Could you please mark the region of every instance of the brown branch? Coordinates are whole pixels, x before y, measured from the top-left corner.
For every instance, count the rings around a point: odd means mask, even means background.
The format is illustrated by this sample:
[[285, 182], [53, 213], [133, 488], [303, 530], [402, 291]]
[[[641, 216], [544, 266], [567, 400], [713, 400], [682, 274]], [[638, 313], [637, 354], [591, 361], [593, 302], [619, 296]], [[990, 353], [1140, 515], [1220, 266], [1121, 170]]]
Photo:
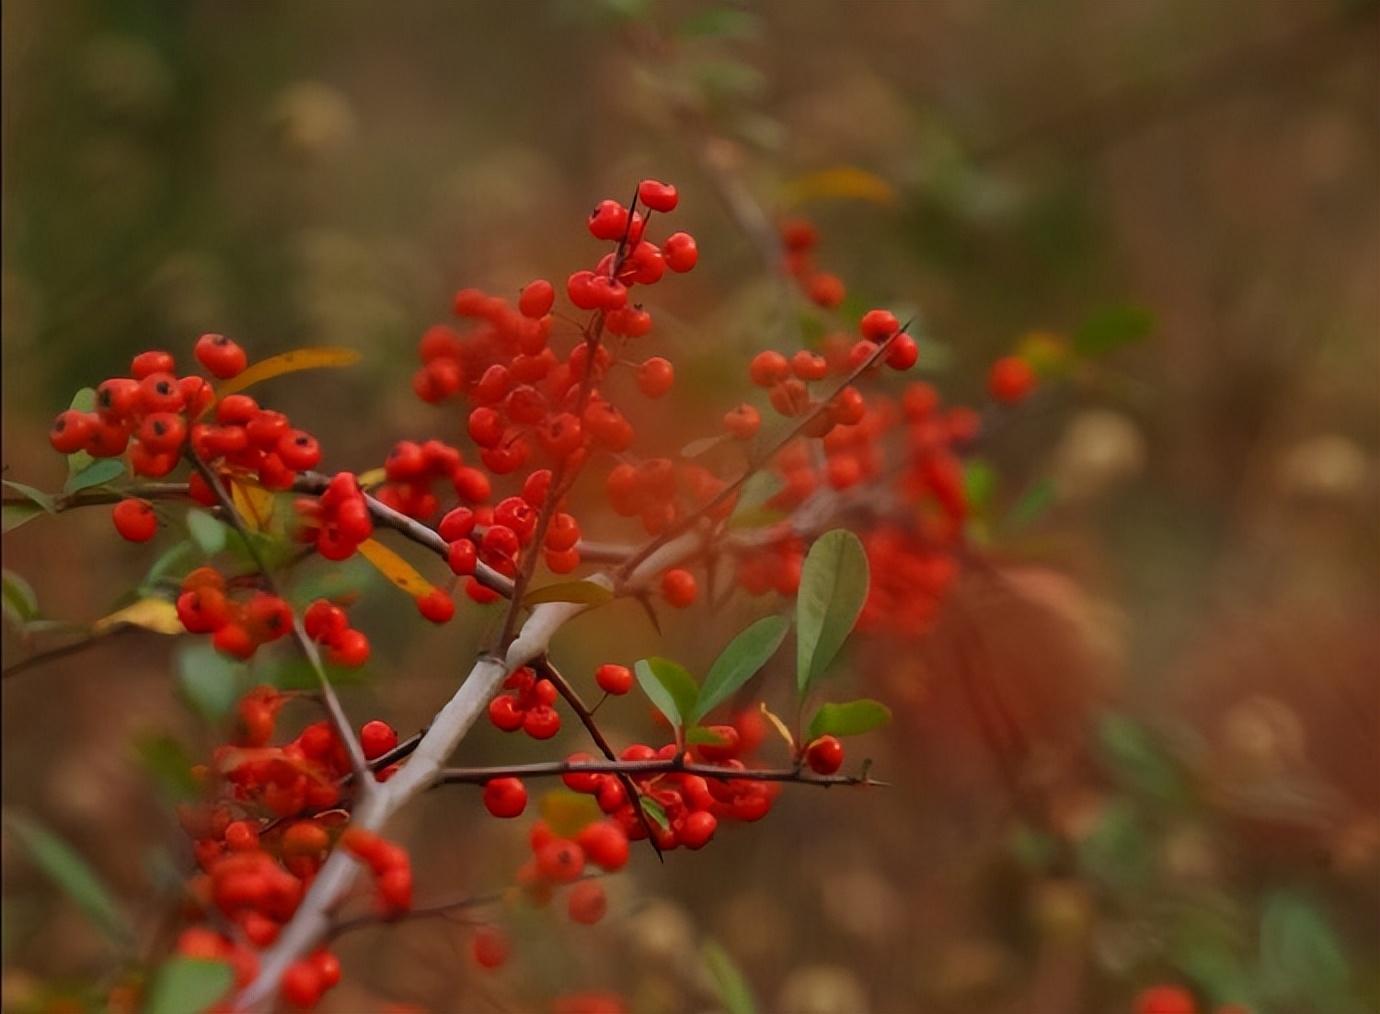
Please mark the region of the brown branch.
[[[82, 507], [114, 504], [124, 499], [134, 497], [145, 499], [177, 499], [189, 496], [187, 483], [159, 482], [133, 484], [116, 490], [99, 488], [84, 489], [68, 494], [56, 494], [51, 497], [55, 511], [59, 512]], [[0, 501], [4, 506], [39, 505], [27, 496], [6, 496]]]
[[98, 633], [91, 633], [79, 640], [31, 655], [4, 668], [0, 675], [0, 679], [8, 679], [25, 671], [62, 658], [77, 654], [111, 639], [117, 635], [144, 629], [134, 624], [120, 624]]

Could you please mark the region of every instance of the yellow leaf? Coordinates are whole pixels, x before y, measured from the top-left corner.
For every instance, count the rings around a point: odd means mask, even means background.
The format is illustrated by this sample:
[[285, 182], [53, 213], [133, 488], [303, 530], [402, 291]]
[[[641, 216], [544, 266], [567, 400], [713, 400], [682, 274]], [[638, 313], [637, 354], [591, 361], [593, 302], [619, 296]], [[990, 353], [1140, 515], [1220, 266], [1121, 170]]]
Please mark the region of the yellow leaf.
[[566, 790], [551, 790], [541, 797], [539, 808], [542, 818], [557, 836], [573, 838], [586, 826], [603, 816], [593, 797]]
[[771, 723], [793, 752], [795, 749], [795, 743], [794, 738], [785, 724], [781, 719], [768, 709], [764, 702], [759, 704], [762, 715]]
[[237, 512], [251, 531], [262, 531], [266, 530], [273, 516], [274, 497], [272, 493], [261, 487], [231, 478], [230, 489], [231, 498]]
[[358, 552], [381, 573], [400, 589], [415, 598], [419, 598], [435, 590], [434, 586], [404, 559], [392, 550], [376, 540], [370, 539], [358, 545]]
[[1068, 342], [1059, 334], [1046, 331], [1031, 331], [1022, 336], [1017, 345], [1016, 354], [1032, 366], [1039, 375], [1047, 377], [1060, 375], [1066, 371], [1072, 360]]
[[92, 632], [98, 634], [106, 633], [117, 627], [130, 625], [167, 635], [175, 635], [185, 632], [172, 602], [158, 598], [145, 598], [96, 621], [92, 626]]
[[243, 390], [254, 384], [288, 373], [307, 369], [331, 367], [343, 367], [355, 364], [361, 359], [361, 354], [352, 349], [333, 346], [321, 346], [288, 351], [253, 364], [238, 375], [228, 380], [217, 388], [217, 396], [221, 398]]
[[368, 470], [358, 475], [357, 480], [360, 487], [367, 490], [378, 486], [384, 483], [388, 477], [385, 468], [380, 467]]
[[898, 201], [897, 193], [890, 183], [873, 173], [851, 166], [842, 166], [805, 175], [788, 182], [783, 189], [783, 199], [786, 207], [794, 207], [813, 201], [825, 199], [850, 199], [867, 201], [884, 206], [894, 206]]

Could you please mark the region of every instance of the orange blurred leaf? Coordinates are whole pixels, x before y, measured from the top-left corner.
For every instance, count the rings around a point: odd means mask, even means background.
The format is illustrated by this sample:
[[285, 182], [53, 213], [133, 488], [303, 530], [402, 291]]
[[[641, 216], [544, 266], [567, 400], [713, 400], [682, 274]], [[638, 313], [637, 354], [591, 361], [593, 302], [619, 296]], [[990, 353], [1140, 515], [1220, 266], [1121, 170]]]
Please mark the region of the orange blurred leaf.
[[875, 174], [853, 166], [841, 166], [800, 176], [785, 184], [782, 195], [784, 203], [788, 208], [823, 199], [844, 199], [861, 200], [885, 206], [893, 206], [899, 201], [894, 186]]
[[321, 346], [288, 351], [253, 364], [238, 375], [228, 380], [218, 387], [217, 396], [221, 398], [243, 390], [255, 384], [284, 374], [308, 369], [345, 367], [360, 362], [361, 354], [353, 349], [334, 346]]
[[403, 558], [395, 552], [376, 540], [370, 538], [359, 545], [358, 550], [361, 555], [391, 582], [401, 590], [415, 598], [420, 598], [435, 590], [434, 586]]

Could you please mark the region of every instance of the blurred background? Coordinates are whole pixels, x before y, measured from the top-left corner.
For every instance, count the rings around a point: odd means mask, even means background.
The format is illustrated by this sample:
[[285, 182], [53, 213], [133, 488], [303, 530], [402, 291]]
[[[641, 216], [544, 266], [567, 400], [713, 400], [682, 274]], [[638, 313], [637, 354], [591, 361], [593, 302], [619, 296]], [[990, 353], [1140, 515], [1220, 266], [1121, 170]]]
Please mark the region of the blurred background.
[[[591, 930], [544, 912], [512, 915], [518, 955], [498, 976], [473, 969], [464, 925], [429, 921], [345, 938], [346, 979], [326, 1010], [529, 1011], [563, 990], [614, 989], [640, 1014], [722, 1010], [723, 948], [763, 1013], [1122, 1012], [1145, 985], [1180, 982], [1211, 1006], [1235, 1000], [1255, 1011], [1347, 1014], [1380, 1008], [1380, 340], [1380, 6], [1356, 0], [936, 0], [924, 2], [585, 0], [384, 4], [11, 0], [3, 8], [3, 460], [6, 478], [54, 491], [66, 477], [45, 430], [76, 389], [122, 372], [134, 351], [163, 346], [183, 357], [204, 330], [235, 335], [254, 357], [315, 343], [361, 350], [363, 367], [277, 380], [259, 392], [323, 437], [329, 468], [370, 468], [401, 437], [460, 439], [461, 416], [411, 395], [416, 339], [464, 284], [511, 293], [534, 276], [560, 277], [591, 257], [586, 209], [652, 175], [680, 186], [677, 224], [699, 238], [700, 267], [657, 294], [661, 342], [683, 378], [654, 439], [672, 451], [718, 416], [748, 354], [782, 339], [764, 230], [782, 213], [807, 214], [822, 230], [821, 258], [859, 300], [918, 312], [929, 378], [956, 402], [978, 400], [990, 360], [1055, 336], [1091, 352], [998, 431], [982, 453], [980, 554], [925, 637], [901, 642], [856, 638], [837, 686], [891, 702], [896, 722], [850, 747], [890, 789], [787, 793], [764, 823], [724, 830], [705, 854], [641, 855], [611, 885], [611, 916]], [[188, 860], [169, 805], [217, 736], [231, 699], [190, 645], [142, 633], [4, 679], [4, 812], [39, 821], [85, 857], [146, 940]], [[4, 538], [5, 568], [25, 580], [38, 604], [5, 628], [6, 665], [52, 642], [46, 619], [86, 623], [109, 612], [148, 571], [152, 553], [114, 540], [102, 510], [38, 519]], [[3, 841], [3, 1009], [42, 1010], [111, 974], [112, 945], [7, 831]], [[359, 572], [376, 648], [369, 679], [345, 692], [350, 713], [414, 729], [432, 713], [495, 622], [473, 608], [461, 628], [419, 630], [411, 604]], [[483, 819], [477, 797], [457, 792], [414, 807], [397, 829], [417, 854], [419, 898], [486, 893], [512, 880], [524, 831]], [[705, 620], [668, 619], [664, 641], [629, 604], [563, 632], [555, 656], [580, 683], [614, 644], [622, 662], [659, 650], [701, 671], [757, 603]], [[484, 728], [462, 745], [466, 764], [549, 755]], [[652, 734], [646, 715], [630, 702], [606, 712], [616, 742]]]

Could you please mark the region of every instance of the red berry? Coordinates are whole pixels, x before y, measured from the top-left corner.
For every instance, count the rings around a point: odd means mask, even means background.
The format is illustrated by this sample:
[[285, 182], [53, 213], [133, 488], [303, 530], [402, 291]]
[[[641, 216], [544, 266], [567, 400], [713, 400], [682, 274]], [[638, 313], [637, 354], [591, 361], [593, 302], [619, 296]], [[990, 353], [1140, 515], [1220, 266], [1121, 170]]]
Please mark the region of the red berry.
[[319, 444], [311, 434], [301, 430], [291, 430], [280, 437], [276, 446], [276, 452], [286, 466], [295, 471], [301, 471], [313, 468], [320, 462], [321, 454]]
[[887, 365], [896, 370], [901, 371], [907, 370], [914, 366], [918, 359], [918, 347], [914, 338], [907, 334], [900, 334], [893, 339], [888, 349], [886, 357]]
[[606, 199], [598, 204], [590, 215], [587, 224], [589, 231], [596, 239], [607, 240], [621, 240], [627, 230], [628, 224], [628, 211], [618, 202], [611, 199]]
[[687, 233], [677, 232], [666, 238], [662, 248], [663, 259], [667, 267], [674, 272], [683, 273], [692, 270], [697, 263], [698, 257], [697, 245], [695, 239]]
[[554, 289], [551, 283], [544, 279], [538, 279], [528, 284], [521, 292], [518, 302], [519, 312], [525, 317], [534, 319], [543, 317], [550, 312], [554, 303]]
[[860, 332], [865, 339], [873, 342], [880, 343], [900, 329], [900, 323], [897, 317], [888, 311], [881, 309], [873, 309], [864, 314], [860, 322]]
[[609, 663], [599, 666], [595, 673], [596, 682], [606, 693], [617, 695], [626, 694], [632, 688], [634, 676], [631, 670], [625, 666]]
[[136, 355], [131, 362], [131, 375], [136, 379], [142, 379], [150, 374], [159, 373], [172, 373], [175, 368], [175, 359], [170, 353], [160, 350], [149, 350]]
[[244, 625], [239, 623], [226, 623], [214, 632], [212, 641], [213, 647], [220, 652], [242, 660], [247, 659], [253, 655], [257, 645]]
[[488, 708], [488, 712], [491, 722], [502, 731], [509, 732], [515, 731], [523, 726], [525, 718], [525, 712], [519, 709], [515, 700], [511, 695], [503, 694], [491, 699]]
[[281, 982], [281, 990], [284, 1000], [295, 1007], [302, 1008], [311, 1008], [315, 1006], [323, 993], [324, 987], [321, 974], [315, 963], [309, 960], [300, 960], [289, 966], [283, 974]]
[[1009, 405], [1016, 404], [1028, 396], [1035, 386], [1036, 378], [1033, 368], [1022, 358], [1015, 356], [1009, 356], [996, 360], [991, 367], [988, 380], [988, 390], [994, 400]]
[[443, 624], [449, 621], [453, 617], [455, 609], [453, 601], [445, 592], [439, 589], [432, 589], [431, 591], [416, 598], [417, 608], [424, 617], [434, 623]]
[[555, 838], [537, 850], [535, 857], [537, 870], [544, 879], [554, 883], [567, 883], [578, 878], [584, 869], [585, 859], [583, 851], [579, 845], [572, 841], [560, 838]]
[[674, 368], [669, 361], [661, 357], [652, 357], [642, 363], [637, 369], [637, 384], [643, 394], [651, 398], [659, 398], [670, 390], [674, 381]]
[[673, 185], [646, 178], [638, 186], [638, 198], [645, 206], [654, 211], [668, 213], [674, 210], [678, 203], [678, 194], [676, 189]]
[[397, 746], [398, 740], [396, 731], [388, 724], [379, 720], [372, 720], [364, 725], [360, 731], [360, 745], [367, 760], [374, 760], [384, 755]]
[[727, 431], [735, 438], [741, 440], [751, 439], [759, 431], [761, 420], [760, 413], [753, 407], [744, 403], [726, 413], [724, 417], [724, 424]]
[[499, 818], [514, 818], [522, 814], [527, 804], [527, 791], [520, 779], [513, 777], [494, 778], [485, 783], [483, 793], [484, 804], [492, 815]]
[[370, 643], [366, 635], [361, 631], [353, 629], [347, 629], [334, 636], [329, 642], [327, 660], [334, 665], [350, 668], [356, 668], [366, 663], [371, 655]]
[[450, 543], [448, 547], [447, 561], [453, 573], [460, 575], [469, 575], [474, 572], [477, 561], [477, 551], [474, 543], [467, 538], [462, 538]]
[[587, 859], [609, 872], [619, 870], [627, 863], [629, 856], [629, 845], [627, 835], [618, 824], [610, 820], [601, 820], [585, 827], [577, 836], [577, 843], [583, 850]]
[[1144, 990], [1137, 996], [1134, 1006], [1135, 1014], [1197, 1014], [1197, 1004], [1191, 993], [1182, 987], [1171, 985], [1158, 985]]
[[822, 775], [831, 775], [840, 769], [844, 758], [844, 749], [842, 743], [833, 735], [824, 735], [809, 744], [806, 751], [806, 762], [813, 771]]
[[54, 449], [63, 454], [71, 454], [83, 449], [96, 426], [91, 417], [79, 411], [70, 409], [58, 415], [49, 433], [50, 442]]
[[146, 542], [157, 533], [158, 522], [152, 506], [146, 499], [126, 498], [115, 505], [112, 514], [114, 524], [118, 533], [129, 542]]
[[572, 886], [567, 900], [568, 912], [573, 922], [591, 926], [602, 919], [607, 910], [607, 900], [603, 887], [596, 882], [587, 880]]
[[827, 309], [833, 309], [841, 304], [845, 295], [845, 288], [843, 282], [835, 275], [823, 272], [819, 272], [810, 276], [806, 284], [807, 294], [810, 299], [818, 305]]
[[552, 707], [543, 704], [532, 708], [526, 712], [522, 723], [524, 731], [534, 739], [543, 740], [548, 739], [556, 735], [560, 728], [561, 722], [559, 713]]
[[717, 820], [712, 813], [700, 810], [688, 814], [677, 831], [678, 839], [680, 843], [693, 850], [701, 848], [711, 840], [717, 828]]
[[487, 969], [497, 969], [507, 962], [510, 952], [510, 942], [505, 934], [493, 927], [482, 927], [475, 932], [472, 942], [472, 950], [476, 963]]
[[681, 569], [673, 569], [666, 572], [662, 577], [661, 588], [663, 596], [670, 605], [679, 608], [684, 608], [693, 604], [697, 596], [697, 584], [693, 575], [688, 571]]
[[767, 350], [755, 355], [749, 366], [749, 376], [753, 384], [760, 387], [770, 387], [783, 380], [789, 375], [789, 363], [781, 353], [773, 350]]
[[247, 356], [243, 349], [235, 342], [223, 335], [215, 334], [205, 334], [199, 338], [194, 348], [194, 354], [203, 367], [214, 376], [220, 379], [229, 379], [241, 373], [247, 365]]

